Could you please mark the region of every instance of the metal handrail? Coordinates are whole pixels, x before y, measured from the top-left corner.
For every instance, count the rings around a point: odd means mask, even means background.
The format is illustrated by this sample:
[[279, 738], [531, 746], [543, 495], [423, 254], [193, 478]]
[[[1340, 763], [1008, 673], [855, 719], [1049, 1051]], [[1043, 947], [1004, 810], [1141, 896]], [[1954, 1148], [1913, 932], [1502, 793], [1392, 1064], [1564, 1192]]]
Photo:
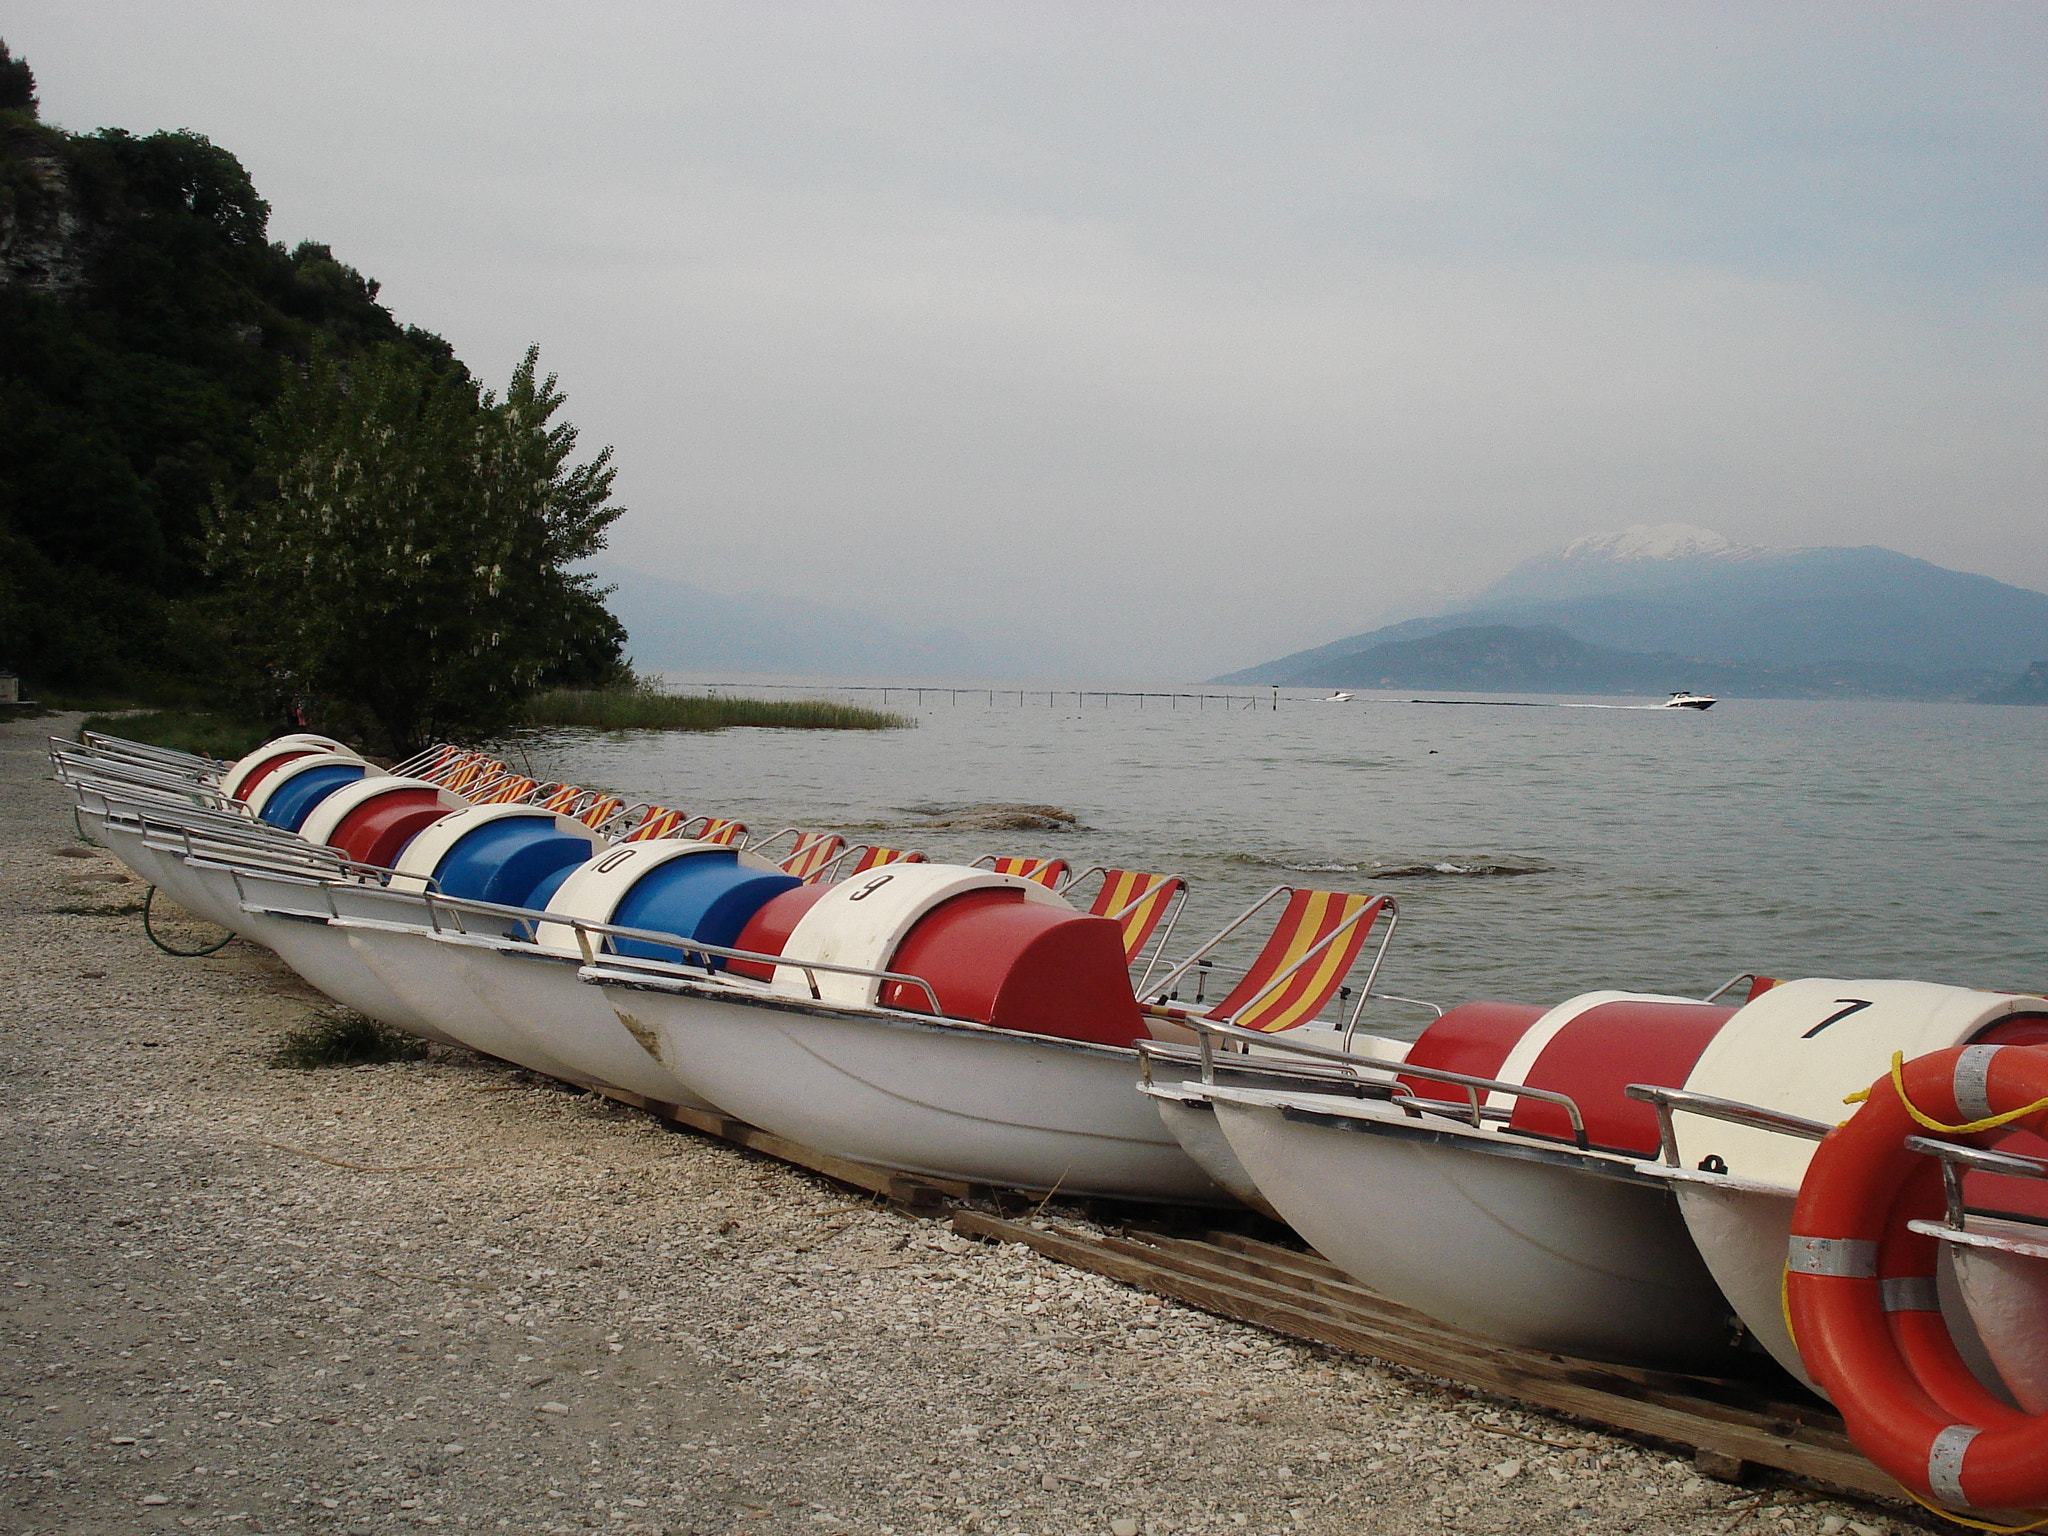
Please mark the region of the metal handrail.
[[[914, 975], [849, 965], [748, 952], [670, 935], [651, 934], [643, 930], [616, 929], [607, 925], [564, 919], [581, 934], [591, 931], [622, 934], [639, 942], [650, 942], [696, 955], [714, 956], [803, 971], [813, 1001], [823, 1001], [817, 981], [818, 971], [916, 986], [925, 994], [933, 1018], [946, 1018], [931, 982]], [[586, 946], [586, 968], [601, 974], [633, 973], [647, 965], [668, 972], [684, 970], [686, 964], [612, 954], [599, 958]], [[708, 978], [719, 979], [718, 971], [707, 963], [699, 967]], [[878, 1001], [877, 1011], [910, 1011], [881, 1009]], [[635, 979], [629, 974], [619, 979]]]
[[[1255, 1044], [1347, 1065], [1357, 1071], [1377, 1071], [1394, 1078], [1415, 1077], [1465, 1089], [1468, 1107], [1464, 1116], [1475, 1129], [1485, 1127], [1486, 1112], [1480, 1101], [1481, 1093], [1498, 1093], [1550, 1103], [1564, 1110], [1573, 1129], [1573, 1139], [1579, 1150], [1591, 1150], [1582, 1115], [1574, 1099], [1563, 1093], [1441, 1069], [1360, 1056], [1343, 1049], [1317, 1045], [1282, 1032], [1266, 1033], [1191, 1015], [1176, 1021], [1195, 1029], [1202, 1040], [1204, 1082], [1213, 1082], [1214, 1058], [1209, 1036], [1249, 1047]], [[1451, 1112], [1451, 1101], [1428, 1101], [1407, 1090], [1394, 1094], [1403, 1112], [1412, 1115]]]
[[98, 732], [82, 731], [77, 745], [92, 751], [115, 757], [156, 764], [191, 775], [209, 776], [217, 780], [230, 764], [203, 756], [133, 741]]
[[[1246, 1055], [1241, 1066], [1238, 1062], [1227, 1063], [1223, 1070], [1265, 1074], [1316, 1083], [1328, 1083], [1357, 1088], [1375, 1097], [1392, 1097], [1398, 1085], [1375, 1082], [1359, 1076], [1355, 1064], [1325, 1066], [1307, 1062], [1275, 1062], [1268, 1058], [1254, 1058]], [[1177, 1042], [1145, 1039], [1134, 1043], [1140, 1065], [1142, 1083], [1149, 1087], [1154, 1083], [1153, 1066], [1155, 1058], [1181, 1065], [1199, 1065], [1202, 1057], [1199, 1047], [1190, 1047]]]
[[[1392, 896], [1378, 895], [1368, 898], [1365, 905], [1286, 966], [1235, 1011], [1241, 1016], [1283, 986], [1304, 966], [1352, 928], [1383, 910], [1389, 918], [1350, 1017], [1343, 1027], [1343, 1043], [1348, 1049], [1367, 1002], [1374, 999], [1373, 987], [1399, 923], [1398, 903]], [[1202, 960], [1204, 955], [1282, 893], [1292, 894], [1296, 887], [1276, 886], [1156, 985], [1162, 993]], [[1434, 1004], [1420, 1003], [1441, 1015], [1443, 1011]], [[1394, 999], [1414, 1003], [1420, 1000]]]
[[197, 796], [217, 801], [226, 801], [217, 781], [209, 782], [178, 774], [126, 762], [111, 763], [103, 758], [53, 750], [50, 754], [56, 780], [67, 785], [98, 785], [104, 783], [152, 789], [183, 798]]
[[[440, 915], [451, 917], [455, 933], [472, 938], [461, 919], [465, 913], [503, 919], [534, 929], [541, 925], [560, 925], [576, 932], [585, 967], [607, 965], [630, 970], [649, 965], [667, 973], [691, 968], [690, 961], [672, 962], [601, 952], [589, 943], [589, 935], [623, 939], [677, 951], [687, 957], [715, 957], [804, 971], [813, 1000], [822, 1000], [815, 973], [844, 974], [915, 986], [924, 993], [934, 1017], [945, 1017], [933, 986], [928, 980], [911, 974], [741, 950], [670, 933], [628, 927], [576, 916], [448, 896], [434, 891], [412, 892], [380, 887], [367, 893], [397, 903], [416, 902], [426, 911], [432, 931], [441, 933]], [[364, 920], [343, 915], [334, 904], [333, 887], [346, 884], [348, 889], [368, 889], [352, 884], [280, 871], [276, 878], [325, 888], [331, 920], [344, 926]], [[224, 866], [237, 875], [236, 887], [246, 910], [251, 909], [234, 866]], [[706, 962], [693, 967], [716, 979], [721, 974]]]
[[1760, 979], [1758, 973], [1744, 972], [1731, 978], [1702, 999], [1703, 1003], [1714, 1003], [1726, 994], [1745, 982], [1753, 983]]
[[[1156, 877], [1162, 882], [1172, 882], [1177, 888], [1166, 898], [1168, 906], [1164, 920], [1134, 991], [1141, 996], [1151, 990], [1151, 976], [1157, 968], [1188, 901], [1189, 884], [1185, 877], [1162, 873]], [[1072, 903], [1071, 891], [1089, 876], [1099, 874], [1107, 881], [1109, 866], [1094, 865], [1076, 874], [1072, 873], [1054, 889]], [[1117, 910], [1102, 915], [1121, 924], [1130, 913], [1156, 896], [1159, 887], [1153, 886]]]
[[1624, 1087], [1625, 1096], [1652, 1105], [1658, 1117], [1661, 1158], [1668, 1167], [1681, 1167], [1673, 1116], [1676, 1110], [1747, 1127], [1818, 1142], [1835, 1127], [1823, 1122], [1775, 1110], [1680, 1089], [1648, 1084], [1629, 1084]]
[[2048, 1179], [2048, 1160], [1943, 1141], [1921, 1136], [1908, 1136], [1903, 1143], [1908, 1150], [1940, 1160], [1944, 1192], [1946, 1224], [1952, 1231], [1966, 1230], [1963, 1178], [1963, 1169], [2015, 1177]]

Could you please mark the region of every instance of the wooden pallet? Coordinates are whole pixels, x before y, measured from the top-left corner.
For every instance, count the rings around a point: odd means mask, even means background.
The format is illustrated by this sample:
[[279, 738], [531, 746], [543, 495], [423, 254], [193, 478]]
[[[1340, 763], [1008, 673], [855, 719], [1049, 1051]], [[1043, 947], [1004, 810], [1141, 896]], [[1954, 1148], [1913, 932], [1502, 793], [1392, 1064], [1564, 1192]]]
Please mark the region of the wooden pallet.
[[1772, 1467], [1865, 1495], [1901, 1501], [1904, 1490], [1854, 1449], [1834, 1412], [1816, 1404], [1776, 1401], [1742, 1384], [1594, 1364], [1495, 1343], [1451, 1329], [1362, 1288], [1322, 1258], [1228, 1232], [1206, 1231], [1191, 1237], [1138, 1228], [1111, 1235], [957, 1209], [951, 1217], [955, 1233], [984, 1240], [1022, 1243], [1061, 1262], [1291, 1337], [1425, 1371], [1463, 1384], [1693, 1450], [1702, 1469], [1731, 1480], [1751, 1465]]
[[1223, 1230], [1180, 1231], [1152, 1224], [1144, 1207], [1115, 1208], [1128, 1223], [1113, 1232], [1088, 1231], [1043, 1220], [1013, 1220], [959, 1204], [980, 1192], [966, 1183], [903, 1173], [824, 1154], [734, 1118], [605, 1088], [604, 1096], [740, 1147], [799, 1166], [927, 1216], [949, 1216], [954, 1233], [987, 1241], [1020, 1243], [1061, 1262], [1289, 1337], [1418, 1370], [1478, 1389], [1690, 1450], [1704, 1473], [1735, 1481], [1751, 1466], [1772, 1467], [1861, 1495], [1904, 1500], [1900, 1486], [1855, 1450], [1837, 1416], [1821, 1403], [1775, 1400], [1745, 1384], [1595, 1364], [1495, 1343], [1451, 1329], [1365, 1289], [1319, 1256]]

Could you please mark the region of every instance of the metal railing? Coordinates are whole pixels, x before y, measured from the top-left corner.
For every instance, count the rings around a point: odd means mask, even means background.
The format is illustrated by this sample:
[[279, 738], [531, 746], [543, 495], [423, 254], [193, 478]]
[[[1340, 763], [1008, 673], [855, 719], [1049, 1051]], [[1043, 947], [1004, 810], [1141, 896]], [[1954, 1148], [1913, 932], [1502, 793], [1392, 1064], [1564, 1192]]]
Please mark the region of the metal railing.
[[[338, 888], [396, 905], [415, 905], [424, 911], [426, 931], [469, 938], [481, 937], [528, 946], [535, 945], [532, 935], [540, 926], [560, 926], [575, 931], [584, 967], [617, 970], [621, 980], [658, 985], [660, 980], [732, 982], [731, 976], [709, 962], [714, 958], [803, 972], [813, 1001], [822, 1001], [817, 974], [841, 974], [919, 988], [930, 1005], [930, 1015], [950, 1023], [974, 1023], [946, 1018], [930, 981], [911, 974], [741, 950], [670, 933], [635, 928], [585, 918], [449, 896], [432, 891], [408, 892], [305, 876], [292, 872], [246, 871], [222, 865], [233, 872], [244, 911], [262, 914], [295, 915], [250, 899], [239, 878], [243, 872], [322, 889], [327, 905], [327, 920], [341, 926], [368, 925], [376, 920], [342, 912], [334, 897]], [[674, 951], [682, 958], [674, 962], [624, 955], [599, 947], [618, 939]], [[463, 921], [465, 916], [489, 918], [528, 931], [526, 936], [508, 940], [504, 933], [476, 934]]]
[[[1374, 993], [1373, 989], [1399, 922], [1398, 902], [1392, 896], [1380, 895], [1369, 898], [1364, 906], [1273, 976], [1264, 986], [1235, 1011], [1244, 1014], [1275, 992], [1351, 928], [1384, 910], [1388, 920], [1355, 1004], [1342, 1030], [1343, 1043], [1348, 1049], [1368, 1000], [1389, 1000], [1430, 1008], [1440, 1017], [1445, 1010], [1430, 1002]], [[1158, 982], [1143, 989], [1163, 994], [1156, 1006], [1164, 1006], [1166, 991], [1203, 962], [1205, 956], [1278, 896], [1293, 893], [1297, 888], [1281, 884], [1271, 889]], [[1341, 987], [1332, 993], [1341, 999], [1350, 989]], [[1179, 1017], [1179, 1010], [1173, 1010], [1170, 1016]]]
[[[1285, 1032], [1269, 1033], [1248, 1030], [1215, 1020], [1190, 1016], [1175, 1021], [1197, 1031], [1202, 1045], [1201, 1060], [1205, 1082], [1214, 1082], [1215, 1058], [1212, 1040], [1240, 1044], [1247, 1056], [1253, 1046], [1295, 1053], [1320, 1061], [1338, 1063], [1356, 1072], [1377, 1072], [1393, 1080], [1389, 1093], [1395, 1105], [1412, 1118], [1427, 1113], [1452, 1115], [1478, 1129], [1505, 1121], [1510, 1113], [1483, 1105], [1481, 1096], [1497, 1094], [1551, 1104], [1565, 1112], [1578, 1150], [1592, 1150], [1577, 1102], [1564, 1093], [1435, 1068], [1357, 1055], [1341, 1048], [1318, 1045]], [[1409, 1076], [1464, 1089], [1466, 1106], [1461, 1112], [1454, 1101], [1425, 1099], [1397, 1079]]]
[[1966, 1209], [1964, 1200], [1963, 1179], [1965, 1170], [2013, 1177], [2048, 1179], [2048, 1160], [1954, 1143], [1921, 1136], [1910, 1136], [1903, 1143], [1908, 1150], [1940, 1160], [1945, 1202], [1945, 1222], [1949, 1229], [1960, 1232], [1966, 1230]]
[[1827, 1123], [1771, 1109], [1684, 1090], [1648, 1084], [1630, 1084], [1623, 1087], [1626, 1097], [1651, 1104], [1658, 1118], [1661, 1160], [1669, 1167], [1681, 1167], [1673, 1113], [1684, 1112], [1737, 1125], [1818, 1142], [1834, 1128]]

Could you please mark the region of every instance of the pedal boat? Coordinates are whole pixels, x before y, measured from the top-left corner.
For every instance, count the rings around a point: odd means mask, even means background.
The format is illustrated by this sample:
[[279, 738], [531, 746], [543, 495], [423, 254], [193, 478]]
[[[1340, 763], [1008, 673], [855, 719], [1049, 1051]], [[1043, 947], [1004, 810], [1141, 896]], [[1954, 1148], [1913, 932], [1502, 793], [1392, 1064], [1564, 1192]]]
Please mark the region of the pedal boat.
[[[1705, 1049], [1676, 1091], [1644, 1082], [1635, 1092], [1661, 1119], [1656, 1158], [1644, 1160], [1641, 1171], [1670, 1185], [1694, 1243], [1747, 1330], [1786, 1370], [1813, 1387], [1785, 1323], [1781, 1289], [1794, 1206], [1815, 1144], [1846, 1115], [1844, 1100], [1886, 1075], [1895, 1052], [1907, 1058], [1962, 1044], [2036, 1044], [2048, 1042], [2048, 1000], [1915, 981], [1811, 979], [1761, 984]], [[1943, 1310], [1959, 1348], [1983, 1374], [1991, 1361], [1977, 1341], [1954, 1274], [1945, 1266], [1940, 1276]], [[1979, 1172], [1969, 1182], [1970, 1205], [1991, 1214], [2011, 1211], [2011, 1195], [1986, 1183], [1994, 1176]]]
[[832, 887], [804, 887], [768, 901], [729, 952], [708, 949], [694, 966], [634, 955], [601, 955], [581, 975], [601, 991], [628, 1031], [652, 1043], [662, 1062], [705, 1099], [762, 1128], [832, 1155], [935, 1177], [1074, 1196], [1228, 1205], [1231, 1198], [1187, 1155], [1133, 1085], [1139, 1069], [1135, 1042], [1151, 1036], [1131, 987], [1120, 930], [1113, 920], [1082, 915], [1036, 881], [979, 868], [920, 863], [890, 867]]
[[1294, 1053], [1321, 1069], [1351, 1072], [1366, 1086], [1336, 1093], [1320, 1081], [1233, 1087], [1218, 1074], [1188, 1084], [1211, 1108], [1217, 1129], [1271, 1210], [1359, 1283], [1452, 1326], [1499, 1341], [1588, 1359], [1726, 1375], [1746, 1368], [1726, 1302], [1693, 1247], [1668, 1186], [1636, 1166], [1658, 1135], [1655, 1114], [1621, 1092], [1631, 1076], [1681, 1075], [1700, 1045], [1733, 1012], [1684, 999], [1609, 991], [1587, 994], [1551, 1009], [1480, 1001], [1447, 1011], [1395, 1062], [1294, 1037], [1261, 1037], [1191, 1018], [1217, 1051]]
[[631, 1031], [599, 990], [581, 983], [580, 972], [602, 954], [629, 954], [681, 962], [696, 953], [678, 941], [730, 945], [767, 899], [800, 888], [800, 882], [756, 855], [708, 841], [651, 840], [619, 845], [571, 870], [534, 919], [505, 927], [468, 921], [465, 905], [442, 902], [454, 919], [437, 924], [431, 935], [445, 963], [503, 1021], [532, 1033], [550, 1054], [589, 1081], [611, 1085], [655, 1101], [708, 1111], [718, 1108], [661, 1062], [653, 1039]]

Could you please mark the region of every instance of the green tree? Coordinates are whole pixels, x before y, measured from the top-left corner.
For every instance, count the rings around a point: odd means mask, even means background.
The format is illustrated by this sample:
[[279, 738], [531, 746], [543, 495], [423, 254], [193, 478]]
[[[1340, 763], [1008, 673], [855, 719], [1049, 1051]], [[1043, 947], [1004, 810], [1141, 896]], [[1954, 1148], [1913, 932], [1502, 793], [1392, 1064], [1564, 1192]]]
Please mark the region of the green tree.
[[0, 39], [0, 111], [20, 112], [31, 118], [37, 116], [39, 108], [34, 73], [26, 60], [13, 58], [4, 41]]
[[240, 503], [218, 492], [205, 527], [210, 569], [224, 582], [218, 606], [224, 645], [242, 648], [264, 671], [256, 686], [301, 702], [327, 727], [356, 731], [398, 752], [437, 737], [487, 734], [517, 720], [525, 699], [543, 682], [619, 675], [623, 633], [602, 606], [605, 590], [570, 569], [605, 546], [605, 530], [624, 510], [611, 504], [611, 449], [575, 464], [576, 428], [553, 420], [564, 401], [554, 376], [537, 376], [537, 349], [529, 349], [501, 399], [479, 387], [460, 366], [393, 345], [347, 360], [321, 345], [256, 427], [257, 471], [267, 493]]

